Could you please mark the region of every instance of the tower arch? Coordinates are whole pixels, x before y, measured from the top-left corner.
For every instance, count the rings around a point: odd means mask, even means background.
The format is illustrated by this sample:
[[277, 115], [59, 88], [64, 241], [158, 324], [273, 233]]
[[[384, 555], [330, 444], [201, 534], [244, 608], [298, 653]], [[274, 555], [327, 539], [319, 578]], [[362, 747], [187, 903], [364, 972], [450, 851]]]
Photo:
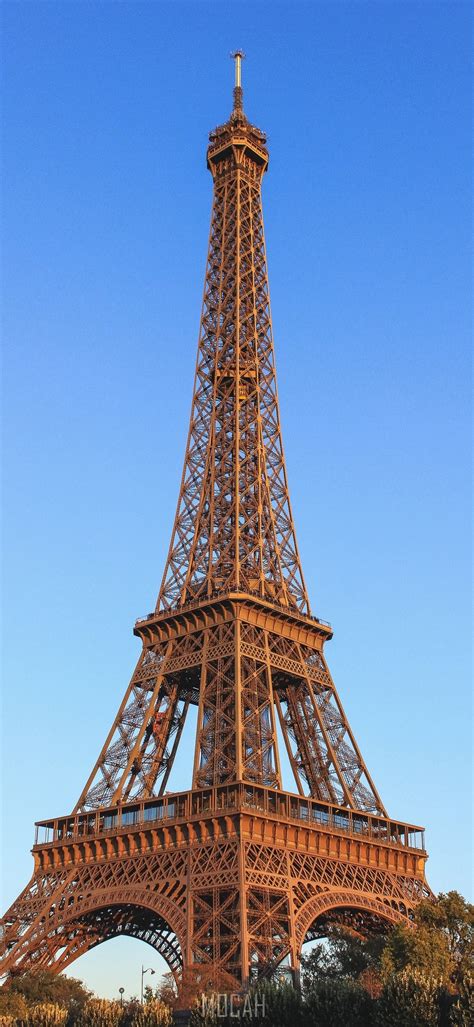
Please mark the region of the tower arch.
[[162, 956], [174, 974], [182, 970], [185, 941], [185, 926], [183, 913], [178, 904], [162, 893], [144, 886], [81, 892], [80, 887], [66, 898], [50, 905], [47, 914], [36, 919], [22, 937], [17, 940], [17, 952], [13, 972], [19, 974], [42, 967], [61, 972], [82, 955], [106, 941], [122, 936], [132, 937], [145, 942]]
[[78, 914], [65, 923], [61, 938], [64, 947], [58, 951], [53, 963], [60, 972], [87, 952], [111, 940], [122, 936], [131, 937], [146, 943], [165, 960], [171, 972], [175, 974], [181, 971], [183, 963], [182, 950], [178, 937], [165, 918], [150, 907], [131, 903], [112, 903]]
[[410, 923], [410, 907], [403, 901], [378, 897], [370, 893], [358, 892], [354, 890], [341, 890], [332, 892], [324, 892], [314, 896], [303, 905], [296, 916], [296, 940], [299, 955], [304, 943], [326, 936], [328, 927], [336, 924], [356, 927], [361, 934], [373, 934], [381, 932], [398, 923]]

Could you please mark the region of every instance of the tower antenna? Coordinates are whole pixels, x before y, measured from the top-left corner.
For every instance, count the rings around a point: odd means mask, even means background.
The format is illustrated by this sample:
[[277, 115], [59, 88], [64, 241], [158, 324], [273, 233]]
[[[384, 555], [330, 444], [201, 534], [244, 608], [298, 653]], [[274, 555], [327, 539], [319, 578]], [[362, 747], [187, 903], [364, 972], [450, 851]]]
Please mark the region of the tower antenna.
[[231, 58], [235, 60], [235, 80], [233, 97], [234, 95], [234, 105], [232, 109], [242, 111], [243, 107], [243, 93], [241, 81], [241, 67], [242, 61], [245, 57], [244, 50], [240, 49], [230, 54]]

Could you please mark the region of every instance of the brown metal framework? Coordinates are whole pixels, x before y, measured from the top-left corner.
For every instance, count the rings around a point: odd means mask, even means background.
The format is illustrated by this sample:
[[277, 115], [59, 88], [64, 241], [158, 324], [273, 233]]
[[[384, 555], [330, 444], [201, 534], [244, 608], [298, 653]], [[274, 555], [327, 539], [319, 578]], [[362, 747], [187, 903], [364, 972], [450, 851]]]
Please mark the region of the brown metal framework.
[[[297, 972], [303, 940], [325, 932], [330, 921], [352, 921], [367, 932], [409, 916], [413, 907], [428, 890], [424, 876], [425, 852], [421, 830], [389, 820], [348, 724], [322, 652], [332, 633], [330, 626], [311, 615], [295, 536], [280, 429], [260, 187], [269, 160], [265, 137], [243, 114], [240, 74], [241, 53], [237, 53], [233, 111], [228, 122], [211, 133], [206, 159], [214, 180], [214, 197], [190, 426], [175, 522], [156, 610], [134, 627], [143, 644], [140, 659], [98, 759], [71, 816], [38, 824], [33, 878], [3, 919], [4, 972], [21, 973], [35, 965], [63, 969], [84, 951], [121, 933], [145, 939], [164, 956], [173, 971], [205, 966], [229, 973], [240, 982], [284, 968]], [[198, 708], [191, 792], [168, 794], [166, 790], [190, 704]], [[295, 793], [283, 790], [278, 738], [283, 739], [295, 783]]]

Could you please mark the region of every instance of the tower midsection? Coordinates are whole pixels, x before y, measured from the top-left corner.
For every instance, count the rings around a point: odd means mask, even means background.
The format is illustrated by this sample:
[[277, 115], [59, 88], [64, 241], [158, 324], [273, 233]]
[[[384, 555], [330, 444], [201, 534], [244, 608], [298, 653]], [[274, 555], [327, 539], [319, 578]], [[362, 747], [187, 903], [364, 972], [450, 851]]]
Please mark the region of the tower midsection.
[[248, 593], [229, 592], [139, 621], [134, 631], [142, 637], [148, 660], [168, 646], [168, 657], [162, 673], [165, 681], [179, 670], [183, 676], [181, 701], [199, 705], [193, 771], [193, 788], [210, 787], [241, 780], [281, 789], [284, 779], [282, 764], [291, 789], [348, 808], [384, 813], [383, 806], [366, 768], [337, 695], [323, 653], [324, 642], [333, 636], [330, 626], [319, 620]]
[[182, 699], [198, 706], [196, 737], [193, 771], [193, 788], [212, 787], [241, 780], [281, 789], [283, 784], [277, 725], [291, 684], [300, 681], [303, 672], [300, 646], [302, 639], [314, 665], [307, 672], [311, 678], [331, 687], [323, 667], [322, 647], [325, 639], [332, 636], [330, 628], [318, 620], [262, 599], [257, 595], [235, 591], [216, 595], [212, 599], [186, 604], [173, 612], [155, 615], [137, 623], [135, 630], [150, 653], [165, 645], [172, 646], [163, 675], [182, 674]]

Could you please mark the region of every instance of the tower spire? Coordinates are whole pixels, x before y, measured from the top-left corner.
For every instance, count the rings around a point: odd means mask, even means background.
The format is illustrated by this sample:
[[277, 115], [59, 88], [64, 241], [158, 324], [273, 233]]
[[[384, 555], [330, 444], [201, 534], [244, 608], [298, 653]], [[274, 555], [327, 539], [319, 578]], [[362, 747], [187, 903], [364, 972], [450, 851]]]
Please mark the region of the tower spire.
[[244, 51], [240, 49], [229, 55], [235, 60], [235, 80], [233, 94], [233, 112], [243, 112], [243, 94], [241, 78], [241, 65], [242, 61], [245, 57]]

